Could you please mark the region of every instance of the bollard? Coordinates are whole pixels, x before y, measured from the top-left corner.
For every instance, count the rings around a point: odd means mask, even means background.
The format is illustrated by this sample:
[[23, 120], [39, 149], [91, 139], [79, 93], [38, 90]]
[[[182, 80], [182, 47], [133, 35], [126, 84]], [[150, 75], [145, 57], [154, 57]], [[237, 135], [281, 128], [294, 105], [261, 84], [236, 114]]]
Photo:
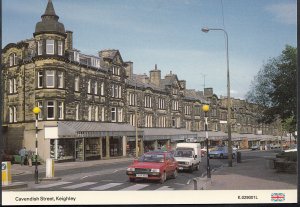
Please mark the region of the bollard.
[[193, 181], [194, 185], [194, 190], [197, 190], [197, 181], [194, 177]]
[[10, 185], [12, 183], [11, 172], [11, 162], [2, 162], [2, 185], [5, 186]]
[[53, 178], [54, 176], [54, 160], [50, 158], [49, 157], [46, 161], [46, 178]]

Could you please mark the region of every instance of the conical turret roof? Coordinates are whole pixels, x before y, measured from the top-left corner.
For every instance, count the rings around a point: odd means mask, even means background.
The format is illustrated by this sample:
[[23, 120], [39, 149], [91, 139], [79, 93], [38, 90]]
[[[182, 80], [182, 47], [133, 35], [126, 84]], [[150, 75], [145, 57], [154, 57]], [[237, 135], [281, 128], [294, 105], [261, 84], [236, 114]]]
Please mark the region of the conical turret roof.
[[40, 34], [43, 33], [56, 33], [60, 34], [65, 35], [65, 29], [63, 24], [59, 22], [58, 23], [59, 16], [56, 15], [53, 4], [51, 0], [48, 0], [48, 3], [44, 14], [41, 16], [42, 20], [42, 21], [37, 23], [36, 26], [34, 35]]

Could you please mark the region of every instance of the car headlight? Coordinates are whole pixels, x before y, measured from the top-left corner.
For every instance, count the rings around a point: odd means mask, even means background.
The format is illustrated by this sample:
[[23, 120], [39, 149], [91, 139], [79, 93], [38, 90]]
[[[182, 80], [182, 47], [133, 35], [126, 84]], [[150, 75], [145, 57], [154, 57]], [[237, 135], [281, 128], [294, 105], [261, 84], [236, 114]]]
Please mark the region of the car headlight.
[[151, 169], [151, 172], [155, 172], [159, 173], [160, 171], [160, 169]]
[[135, 168], [133, 168], [129, 167], [128, 169], [127, 167], [127, 171], [135, 171]]

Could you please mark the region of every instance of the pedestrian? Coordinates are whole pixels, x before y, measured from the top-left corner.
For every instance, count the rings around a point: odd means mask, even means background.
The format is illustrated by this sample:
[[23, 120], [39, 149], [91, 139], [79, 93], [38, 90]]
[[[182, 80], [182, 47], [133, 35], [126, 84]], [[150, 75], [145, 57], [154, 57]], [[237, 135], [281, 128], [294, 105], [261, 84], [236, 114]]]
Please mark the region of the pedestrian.
[[19, 152], [19, 154], [21, 158], [21, 165], [24, 165], [25, 158], [26, 154], [26, 149], [24, 146]]

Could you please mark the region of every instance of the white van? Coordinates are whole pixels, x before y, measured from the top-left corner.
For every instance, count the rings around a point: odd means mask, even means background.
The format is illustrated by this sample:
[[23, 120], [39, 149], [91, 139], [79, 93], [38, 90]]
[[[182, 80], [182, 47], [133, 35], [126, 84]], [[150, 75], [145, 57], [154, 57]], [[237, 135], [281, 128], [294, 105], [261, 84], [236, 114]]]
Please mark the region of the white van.
[[178, 169], [181, 170], [188, 170], [192, 173], [194, 169], [199, 171], [201, 159], [201, 147], [200, 143], [177, 143], [176, 148], [174, 155], [174, 157], [178, 163]]

